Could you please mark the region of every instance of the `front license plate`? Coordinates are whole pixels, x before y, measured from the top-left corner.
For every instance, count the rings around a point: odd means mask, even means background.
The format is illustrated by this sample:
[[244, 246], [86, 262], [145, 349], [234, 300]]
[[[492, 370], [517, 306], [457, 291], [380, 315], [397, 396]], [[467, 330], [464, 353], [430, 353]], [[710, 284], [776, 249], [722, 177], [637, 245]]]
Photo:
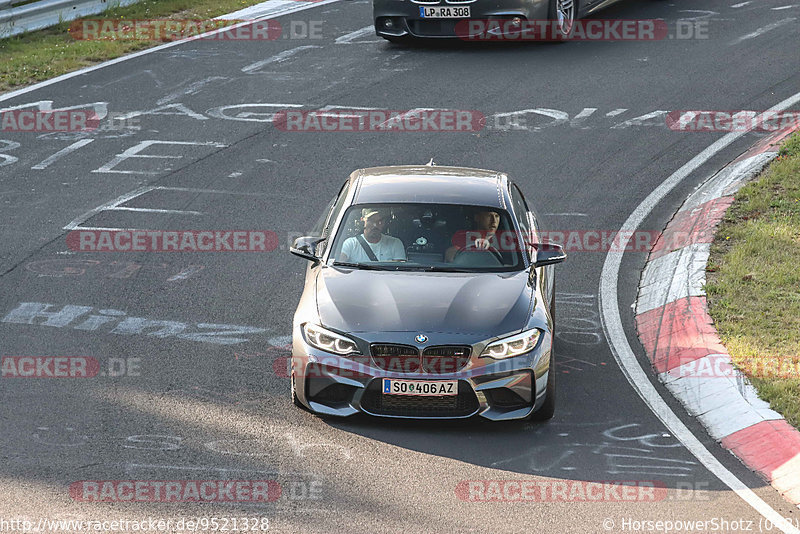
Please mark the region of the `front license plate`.
[[457, 381], [419, 381], [388, 379], [383, 379], [383, 394], [388, 395], [403, 395], [426, 396], [454, 396], [458, 394]]
[[470, 18], [470, 7], [457, 7], [443, 6], [431, 7], [419, 6], [421, 18]]

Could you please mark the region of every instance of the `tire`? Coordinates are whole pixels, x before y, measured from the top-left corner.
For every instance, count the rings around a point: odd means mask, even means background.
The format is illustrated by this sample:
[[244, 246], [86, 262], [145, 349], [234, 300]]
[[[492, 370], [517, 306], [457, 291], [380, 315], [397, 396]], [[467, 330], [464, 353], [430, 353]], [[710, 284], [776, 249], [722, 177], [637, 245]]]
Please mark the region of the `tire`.
[[293, 371], [291, 374], [291, 395], [292, 401], [295, 406], [304, 410], [307, 410], [306, 406], [302, 404], [299, 400], [296, 394], [295, 387], [295, 379]]
[[535, 412], [530, 417], [530, 421], [546, 421], [552, 418], [555, 412], [556, 378], [554, 354], [551, 348], [550, 361], [550, 366], [548, 374], [548, 378], [546, 388], [546, 396], [544, 404]]
[[552, 21], [559, 21], [558, 28], [552, 38], [552, 42], [561, 43], [565, 42], [569, 40], [569, 36], [576, 21], [579, 7], [578, 0], [550, 0], [548, 19]]

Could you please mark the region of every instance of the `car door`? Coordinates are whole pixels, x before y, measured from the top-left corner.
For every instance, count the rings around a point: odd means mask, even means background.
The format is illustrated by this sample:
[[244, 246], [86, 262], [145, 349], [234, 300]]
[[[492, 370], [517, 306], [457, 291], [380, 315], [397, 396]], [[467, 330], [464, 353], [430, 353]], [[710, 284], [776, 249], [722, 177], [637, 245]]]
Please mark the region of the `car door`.
[[532, 246], [533, 229], [528, 215], [529, 210], [522, 194], [516, 184], [511, 184], [510, 193], [514, 215], [522, 234], [521, 252], [526, 255], [530, 262], [535, 261], [535, 251]]
[[328, 245], [328, 239], [330, 236], [331, 229], [338, 217], [342, 209], [347, 198], [350, 186], [350, 182], [348, 179], [342, 187], [337, 195], [333, 197], [312, 231], [312, 235], [317, 235], [326, 238], [326, 241], [321, 242], [317, 247], [316, 251], [316, 255], [321, 258]]
[[[525, 241], [525, 250], [532, 264], [536, 260], [536, 245], [539, 241], [538, 226], [537, 219], [534, 213], [528, 205], [523, 194], [516, 184], [511, 184], [510, 190], [514, 214], [517, 219]], [[544, 267], [535, 268], [531, 265], [531, 269], [536, 271], [536, 277], [543, 298], [548, 309], [553, 309], [551, 300], [554, 299], [554, 267], [552, 265]]]

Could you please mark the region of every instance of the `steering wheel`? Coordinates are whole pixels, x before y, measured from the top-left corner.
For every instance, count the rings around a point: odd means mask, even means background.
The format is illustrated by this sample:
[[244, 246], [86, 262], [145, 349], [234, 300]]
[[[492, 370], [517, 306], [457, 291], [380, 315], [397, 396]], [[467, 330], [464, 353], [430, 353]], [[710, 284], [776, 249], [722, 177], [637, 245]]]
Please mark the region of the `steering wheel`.
[[461, 254], [466, 251], [475, 252], [488, 252], [492, 253], [494, 257], [498, 260], [502, 266], [504, 262], [502, 255], [495, 247], [491, 245], [487, 249], [478, 248], [476, 243], [471, 243], [464, 248], [460, 248], [453, 258], [453, 262]]

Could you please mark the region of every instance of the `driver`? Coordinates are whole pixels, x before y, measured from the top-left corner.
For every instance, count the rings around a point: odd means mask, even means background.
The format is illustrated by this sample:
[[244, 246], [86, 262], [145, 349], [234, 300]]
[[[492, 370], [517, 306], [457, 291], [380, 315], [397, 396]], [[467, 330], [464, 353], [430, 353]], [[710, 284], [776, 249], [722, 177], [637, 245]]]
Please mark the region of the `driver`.
[[[465, 248], [473, 248], [477, 250], [488, 250], [491, 246], [500, 223], [500, 217], [499, 212], [488, 210], [476, 212], [473, 217], [475, 225], [475, 230], [480, 233], [483, 237], [478, 237], [467, 242], [464, 247], [454, 245], [448, 248], [445, 253], [445, 262], [453, 262], [457, 254]], [[471, 232], [467, 232], [468, 237]]]
[[345, 240], [343, 244], [340, 256], [340, 261], [346, 261], [358, 263], [373, 261], [406, 261], [405, 246], [401, 240], [383, 233], [390, 216], [389, 210], [377, 208], [363, 208], [361, 217], [364, 227], [363, 233]]

